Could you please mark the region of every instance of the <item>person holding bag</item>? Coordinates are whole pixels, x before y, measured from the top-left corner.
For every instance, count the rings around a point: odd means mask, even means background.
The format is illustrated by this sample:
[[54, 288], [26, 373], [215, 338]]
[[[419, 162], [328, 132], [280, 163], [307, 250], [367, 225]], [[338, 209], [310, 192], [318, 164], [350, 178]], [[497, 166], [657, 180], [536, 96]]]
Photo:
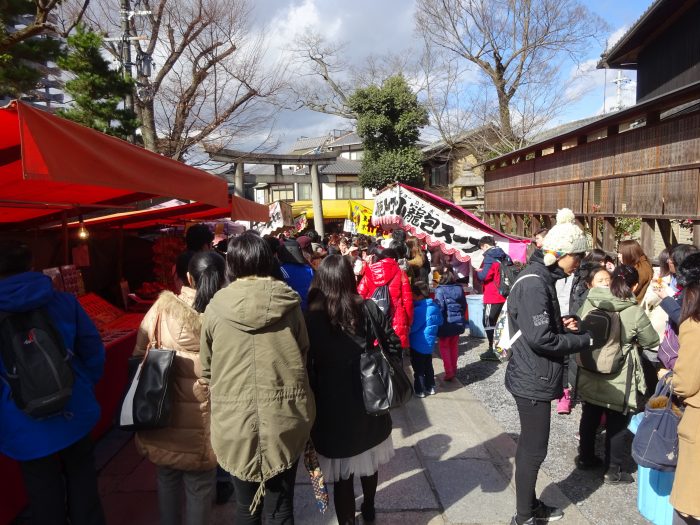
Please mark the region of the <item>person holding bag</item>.
[[157, 466], [160, 524], [165, 525], [178, 525], [183, 524], [181, 498], [183, 484], [186, 493], [184, 520], [185, 525], [196, 525], [208, 523], [214, 491], [217, 461], [211, 446], [209, 425], [210, 415], [208, 386], [200, 381], [202, 374], [199, 357], [202, 314], [211, 299], [225, 282], [225, 260], [213, 250], [195, 253], [188, 264], [187, 283], [177, 296], [168, 291], [162, 293], [144, 318], [138, 332], [134, 357], [144, 356], [149, 345], [156, 343], [158, 347], [174, 350], [175, 354], [171, 372], [172, 390], [171, 422], [167, 427], [136, 432], [135, 439], [137, 450]]
[[678, 428], [679, 446], [678, 462], [670, 500], [677, 514], [674, 518], [674, 523], [683, 523], [696, 525], [700, 523], [700, 497], [698, 497], [698, 484], [700, 480], [700, 353], [697, 342], [700, 338], [700, 253], [694, 253], [686, 258], [679, 267], [678, 272], [684, 283], [684, 300], [680, 316], [679, 351], [672, 378], [673, 392], [684, 400], [685, 410]]
[[360, 477], [364, 498], [361, 511], [365, 521], [373, 521], [375, 516], [374, 500], [377, 486], [379, 465], [388, 462], [395, 453], [391, 437], [392, 421], [388, 412], [380, 415], [371, 415], [367, 413], [363, 396], [360, 364], [362, 356], [376, 339], [369, 315], [383, 334], [389, 359], [401, 359], [401, 343], [387, 319], [372, 300], [364, 301], [356, 291], [354, 274], [348, 261], [339, 255], [329, 255], [320, 265], [312, 283], [309, 293], [309, 309], [306, 320], [310, 341], [308, 368], [316, 400], [317, 416], [311, 435], [326, 482], [334, 482], [334, 502], [339, 525], [355, 524], [355, 498], [353, 482], [355, 474]]
[[632, 483], [634, 479], [631, 474], [622, 470], [629, 455], [627, 433], [630, 413], [637, 411], [638, 397], [645, 393], [646, 387], [638, 348], [643, 349], [656, 347], [659, 342], [658, 335], [641, 307], [637, 305], [635, 294], [638, 284], [638, 272], [633, 266], [620, 265], [615, 270], [610, 281], [608, 271], [602, 267], [596, 272], [590, 274], [590, 291], [578, 314], [585, 326], [588, 314], [594, 311], [610, 318], [617, 326], [611, 327], [610, 334], [620, 340], [611, 341], [618, 349], [613, 365], [604, 371], [592, 370], [588, 360], [582, 360], [578, 367], [577, 392], [584, 402], [580, 424], [580, 453], [576, 460], [577, 468], [585, 470], [594, 468], [604, 463], [594, 453], [597, 428], [604, 414], [606, 430], [605, 440], [606, 470], [603, 481], [609, 484]]

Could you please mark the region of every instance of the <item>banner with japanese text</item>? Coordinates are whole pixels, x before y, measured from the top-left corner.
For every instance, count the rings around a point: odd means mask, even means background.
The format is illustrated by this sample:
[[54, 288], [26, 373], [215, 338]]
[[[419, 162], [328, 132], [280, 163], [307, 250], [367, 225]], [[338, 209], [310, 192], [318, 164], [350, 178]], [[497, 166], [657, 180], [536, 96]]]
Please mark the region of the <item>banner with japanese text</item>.
[[[475, 269], [482, 265], [483, 256], [478, 247], [478, 240], [485, 235], [491, 235], [499, 246], [515, 260], [524, 261], [526, 248], [530, 241], [510, 238], [502, 234], [500, 235], [480, 220], [451, 203], [444, 202], [454, 209], [456, 213], [463, 212], [463, 217], [457, 217], [425, 199], [406, 187], [396, 184], [383, 190], [375, 196], [375, 203], [372, 218], [372, 224], [388, 229], [401, 228], [422, 239], [431, 247], [439, 247], [443, 253], [453, 255], [462, 262], [470, 262]], [[429, 194], [421, 190], [423, 194]], [[440, 198], [435, 196], [436, 201]]]
[[355, 201], [350, 201], [350, 209], [352, 222], [355, 224], [355, 231], [359, 234], [372, 236], [376, 235], [377, 228], [371, 224], [372, 210], [361, 204]]

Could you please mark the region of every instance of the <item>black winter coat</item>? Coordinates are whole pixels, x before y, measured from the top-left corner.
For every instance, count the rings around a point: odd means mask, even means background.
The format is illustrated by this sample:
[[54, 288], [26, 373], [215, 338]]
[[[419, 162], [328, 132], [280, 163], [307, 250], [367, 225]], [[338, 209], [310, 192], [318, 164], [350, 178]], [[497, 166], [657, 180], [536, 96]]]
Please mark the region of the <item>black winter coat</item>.
[[[316, 417], [311, 436], [316, 449], [321, 454], [330, 458], [344, 458], [359, 454], [383, 442], [391, 434], [392, 422], [389, 414], [379, 416], [369, 415], [365, 412], [361, 384], [360, 359], [369, 339], [374, 340], [368, 321], [362, 322], [357, 334], [332, 328], [325, 311], [309, 311], [306, 316], [310, 345], [308, 360], [309, 377], [316, 401]], [[388, 336], [390, 349], [395, 357], [401, 358], [401, 343], [388, 321], [373, 301], [369, 300], [365, 302], [372, 315]]]
[[[556, 265], [545, 267], [542, 255], [536, 252], [533, 256], [530, 263], [518, 277], [520, 281], [512, 290], [508, 298], [508, 318], [510, 334], [515, 334], [519, 328], [523, 333], [513, 345], [512, 354], [506, 371], [505, 386], [513, 395], [533, 400], [548, 401], [560, 398], [563, 394], [562, 378], [563, 362], [566, 355], [576, 353], [588, 347], [591, 340], [589, 335], [564, 331], [554, 282], [567, 275]], [[521, 278], [532, 273], [538, 277]]]

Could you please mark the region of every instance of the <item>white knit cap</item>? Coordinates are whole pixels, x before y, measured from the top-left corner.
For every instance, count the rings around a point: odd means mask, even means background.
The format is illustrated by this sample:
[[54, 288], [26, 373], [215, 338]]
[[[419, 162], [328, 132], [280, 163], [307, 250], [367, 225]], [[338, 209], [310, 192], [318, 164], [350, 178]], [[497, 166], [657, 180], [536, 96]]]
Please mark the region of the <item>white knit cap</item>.
[[542, 249], [544, 253], [544, 264], [548, 266], [552, 265], [560, 258], [567, 254], [586, 252], [588, 249], [588, 242], [585, 234], [575, 222], [575, 215], [570, 209], [565, 208], [558, 211], [556, 219], [556, 225], [549, 230], [544, 239]]

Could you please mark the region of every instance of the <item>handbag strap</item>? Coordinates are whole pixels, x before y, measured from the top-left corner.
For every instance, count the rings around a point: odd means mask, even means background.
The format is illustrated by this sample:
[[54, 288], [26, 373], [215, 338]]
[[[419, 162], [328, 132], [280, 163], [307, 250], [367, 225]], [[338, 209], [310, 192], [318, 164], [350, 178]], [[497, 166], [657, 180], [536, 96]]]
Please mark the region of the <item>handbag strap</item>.
[[[366, 316], [369, 320], [371, 327], [373, 333], [381, 351], [385, 351], [384, 342], [375, 320], [371, 313], [369, 308], [367, 305], [366, 300], [363, 304], [363, 308]], [[369, 349], [371, 350], [371, 345]]]

